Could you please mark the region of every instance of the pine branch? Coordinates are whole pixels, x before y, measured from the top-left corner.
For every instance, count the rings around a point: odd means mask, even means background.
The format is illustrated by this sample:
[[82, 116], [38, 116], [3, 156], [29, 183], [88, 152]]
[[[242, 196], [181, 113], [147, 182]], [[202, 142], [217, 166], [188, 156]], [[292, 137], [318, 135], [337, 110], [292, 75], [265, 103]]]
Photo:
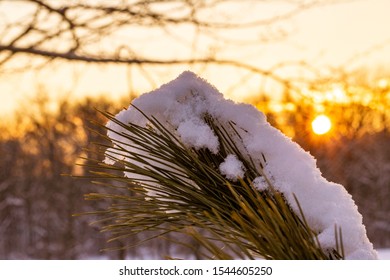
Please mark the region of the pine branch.
[[[206, 114], [203, 119], [212, 129], [218, 138], [220, 145], [218, 153], [214, 154], [207, 149], [195, 149], [186, 147], [167, 127], [152, 116], [147, 116], [140, 111], [148, 121], [148, 127], [142, 127], [132, 123], [126, 124], [119, 121], [112, 115], [103, 113], [109, 120], [122, 128], [125, 132], [111, 131], [117, 134], [117, 139], [110, 139], [114, 145], [106, 151], [106, 157], [118, 163], [113, 166], [101, 163], [96, 166], [95, 174], [101, 179], [121, 180], [127, 183], [129, 195], [121, 195], [98, 193], [86, 195], [86, 199], [108, 199], [114, 202], [109, 208], [96, 214], [102, 215], [108, 224], [102, 230], [111, 232], [113, 236], [112, 240], [123, 238], [146, 231], [157, 232], [157, 237], [172, 232], [179, 232], [192, 236], [203, 248], [205, 258], [229, 259], [245, 258], [286, 259], [343, 259], [341, 230], [338, 235], [337, 248], [330, 252], [323, 250], [316, 237], [316, 233], [311, 230], [304, 218], [304, 212], [295, 213], [284, 198], [282, 193], [278, 192], [262, 169], [267, 159], [263, 156], [264, 163], [257, 166], [242, 144], [241, 133], [246, 133], [232, 122], [223, 125]], [[226, 179], [220, 172], [219, 167], [226, 157], [231, 154], [235, 155], [243, 164], [245, 168], [244, 177], [234, 181]], [[263, 177], [269, 187], [261, 191], [256, 189], [251, 182], [258, 177]], [[124, 171], [125, 177], [119, 178], [111, 175], [111, 171]]]

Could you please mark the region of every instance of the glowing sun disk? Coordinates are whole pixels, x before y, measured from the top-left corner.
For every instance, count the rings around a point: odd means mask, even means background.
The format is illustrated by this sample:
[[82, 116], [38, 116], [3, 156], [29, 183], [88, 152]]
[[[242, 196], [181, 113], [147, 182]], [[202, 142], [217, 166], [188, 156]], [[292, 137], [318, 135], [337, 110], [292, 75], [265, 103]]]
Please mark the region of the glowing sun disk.
[[331, 127], [332, 126], [331, 121], [328, 116], [324, 115], [319, 115], [311, 122], [313, 132], [318, 135], [322, 135], [325, 134], [330, 131]]

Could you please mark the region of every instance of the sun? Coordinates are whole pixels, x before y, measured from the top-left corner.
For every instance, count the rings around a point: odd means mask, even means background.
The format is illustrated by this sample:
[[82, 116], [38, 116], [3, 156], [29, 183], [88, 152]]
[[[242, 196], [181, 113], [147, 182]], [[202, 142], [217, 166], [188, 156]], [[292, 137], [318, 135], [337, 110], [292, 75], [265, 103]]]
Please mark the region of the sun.
[[322, 135], [325, 134], [330, 131], [332, 124], [330, 119], [328, 116], [321, 114], [323, 115], [319, 115], [311, 122], [313, 132], [318, 135]]

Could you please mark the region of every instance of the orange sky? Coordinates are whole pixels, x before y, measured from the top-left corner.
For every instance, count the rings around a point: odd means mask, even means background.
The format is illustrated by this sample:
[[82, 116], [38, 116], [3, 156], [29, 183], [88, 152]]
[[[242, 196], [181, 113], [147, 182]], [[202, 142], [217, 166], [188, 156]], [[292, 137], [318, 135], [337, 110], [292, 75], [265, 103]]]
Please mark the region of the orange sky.
[[[310, 10], [299, 16], [280, 25], [290, 33], [286, 40], [269, 44], [249, 46], [235, 49], [219, 44], [218, 49], [224, 57], [231, 57], [267, 69], [283, 61], [294, 61], [303, 60], [317, 67], [330, 66], [336, 67], [341, 66], [351, 68], [378, 65], [382, 67], [390, 64], [390, 0], [358, 0], [341, 4], [326, 6]], [[52, 96], [63, 95], [73, 99], [87, 95], [95, 95], [107, 92], [114, 98], [128, 94], [130, 87], [140, 92], [149, 91], [154, 87], [166, 82], [175, 77], [189, 67], [160, 68], [152, 72], [153, 86], [134, 68], [118, 66], [93, 67], [80, 64], [75, 64], [68, 66], [58, 63], [52, 68], [48, 68], [38, 73], [27, 72], [22, 74], [0, 75], [0, 116], [5, 117], [19, 102], [27, 102], [25, 98], [34, 93], [37, 85], [44, 85]], [[255, 78], [246, 82], [244, 87], [237, 87], [226, 81], [233, 81], [238, 82], [237, 70], [220, 70], [212, 67], [200, 74], [230, 97], [238, 100], [247, 93], [258, 92], [259, 80]], [[174, 51], [171, 47], [160, 38], [157, 43], [150, 39], [150, 44], [145, 45], [152, 53], [156, 49], [155, 53]], [[252, 30], [248, 30], [238, 35], [242, 38], [253, 38], [260, 35]], [[371, 48], [380, 45], [385, 42], [387, 43], [384, 47], [376, 48], [374, 53], [366, 52]], [[198, 72], [201, 68], [195, 66], [192, 70]], [[8, 11], [7, 16], [12, 16], [12, 9]], [[352, 61], [353, 56], [358, 59]]]

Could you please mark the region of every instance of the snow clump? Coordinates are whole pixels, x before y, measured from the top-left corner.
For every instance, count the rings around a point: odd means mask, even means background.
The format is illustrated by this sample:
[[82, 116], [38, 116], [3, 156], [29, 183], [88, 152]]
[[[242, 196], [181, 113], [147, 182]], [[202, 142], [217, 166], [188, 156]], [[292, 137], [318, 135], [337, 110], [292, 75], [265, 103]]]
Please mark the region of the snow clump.
[[230, 154], [226, 157], [225, 161], [220, 164], [219, 169], [222, 175], [226, 176], [226, 178], [230, 180], [235, 181], [239, 178], [243, 178], [245, 173], [245, 169], [243, 164], [242, 162], [238, 160], [237, 156], [233, 155], [234, 154]]
[[260, 176], [262, 177], [256, 177], [253, 181], [252, 183], [255, 188], [260, 191], [263, 191], [267, 189], [269, 185], [268, 184], [268, 183], [264, 177], [265, 176]]

